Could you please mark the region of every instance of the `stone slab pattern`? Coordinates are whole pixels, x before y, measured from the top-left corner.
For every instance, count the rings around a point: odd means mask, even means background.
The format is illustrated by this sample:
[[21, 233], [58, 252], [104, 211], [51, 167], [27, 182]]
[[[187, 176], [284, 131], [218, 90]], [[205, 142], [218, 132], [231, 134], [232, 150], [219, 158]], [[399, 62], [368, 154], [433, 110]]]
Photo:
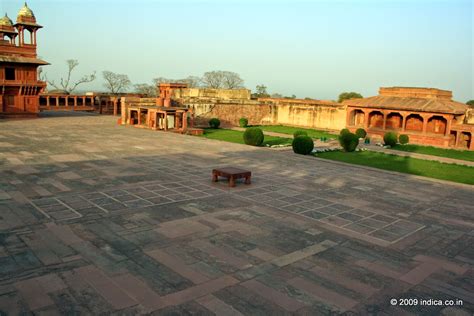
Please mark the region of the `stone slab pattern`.
[[[382, 314], [440, 314], [445, 307], [428, 307], [422, 310], [405, 307], [390, 307], [388, 299], [409, 297], [448, 299], [462, 299], [464, 313], [474, 312], [473, 285], [474, 244], [472, 190], [309, 159], [286, 153], [212, 141], [195, 137], [118, 127], [112, 117], [90, 116], [67, 116], [30, 121], [4, 121], [0, 133], [3, 145], [0, 155], [0, 312], [10, 314], [33, 312], [40, 314], [142, 314], [153, 313], [238, 315], [339, 313], [347, 311], [363, 314], [376, 309]], [[230, 165], [252, 170], [252, 185], [229, 189], [226, 182], [211, 183], [211, 168]]]

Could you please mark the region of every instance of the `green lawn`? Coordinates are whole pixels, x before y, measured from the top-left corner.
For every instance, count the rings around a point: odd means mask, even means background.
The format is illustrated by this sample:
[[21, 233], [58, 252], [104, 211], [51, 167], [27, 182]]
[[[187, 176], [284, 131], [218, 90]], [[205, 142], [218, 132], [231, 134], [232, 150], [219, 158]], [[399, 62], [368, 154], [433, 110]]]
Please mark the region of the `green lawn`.
[[[209, 129], [205, 129], [204, 137], [211, 139], [226, 141], [235, 143], [244, 144], [243, 137], [244, 132], [226, 129], [213, 129], [207, 128]], [[284, 138], [265, 135], [263, 146], [267, 144], [271, 146], [272, 145], [287, 144], [291, 144], [292, 139], [288, 138]]]
[[408, 144], [406, 145], [397, 145], [391, 149], [402, 151], [411, 152], [430, 155], [443, 157], [463, 160], [470, 161], [474, 161], [474, 151], [462, 150], [447, 149], [439, 148], [428, 146], [424, 146]]
[[338, 135], [337, 134], [333, 134], [328, 132], [319, 130], [302, 128], [298, 127], [294, 127], [279, 125], [269, 125], [265, 126], [257, 126], [260, 128], [264, 131], [274, 132], [286, 134], [293, 135], [294, 132], [299, 130], [306, 131], [311, 138], [316, 139], [320, 139], [321, 137], [325, 137], [329, 139], [337, 139]]
[[328, 152], [315, 154], [316, 157], [372, 167], [382, 169], [417, 175], [467, 184], [474, 185], [474, 167], [464, 166], [452, 164], [446, 164], [438, 162], [398, 156], [366, 151], [349, 153], [338, 151]]

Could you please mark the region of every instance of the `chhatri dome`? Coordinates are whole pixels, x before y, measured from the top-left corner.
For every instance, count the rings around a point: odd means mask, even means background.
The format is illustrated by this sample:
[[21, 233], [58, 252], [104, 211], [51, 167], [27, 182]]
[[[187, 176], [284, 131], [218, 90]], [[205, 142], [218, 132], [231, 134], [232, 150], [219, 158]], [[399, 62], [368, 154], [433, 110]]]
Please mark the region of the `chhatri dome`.
[[0, 26], [2, 26], [13, 27], [13, 23], [11, 19], [8, 17], [6, 13], [5, 12], [5, 16], [1, 18], [0, 19]]
[[24, 6], [19, 10], [17, 17], [17, 23], [19, 19], [20, 21], [21, 19], [22, 18], [29, 18], [35, 20], [35, 17], [33, 12], [28, 6], [26, 2], [25, 2]]

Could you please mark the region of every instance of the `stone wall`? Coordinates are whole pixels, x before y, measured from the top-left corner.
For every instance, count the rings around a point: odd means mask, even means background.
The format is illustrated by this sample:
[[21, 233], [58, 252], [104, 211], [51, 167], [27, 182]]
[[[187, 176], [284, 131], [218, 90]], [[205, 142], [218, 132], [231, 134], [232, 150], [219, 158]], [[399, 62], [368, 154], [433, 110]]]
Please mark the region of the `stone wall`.
[[[250, 125], [287, 125], [318, 129], [339, 130], [346, 127], [346, 106], [328, 101], [291, 99], [276, 99], [272, 98], [250, 99], [250, 91], [246, 89], [234, 90], [185, 88], [173, 90], [173, 105], [180, 106], [185, 106], [193, 110], [194, 116], [194, 122], [196, 126], [207, 126], [209, 119], [216, 117], [220, 119], [222, 126], [238, 126], [240, 118], [244, 117], [248, 119]], [[122, 104], [127, 104], [123, 107], [122, 116], [122, 122], [126, 121], [125, 112], [127, 107], [134, 104], [153, 105], [155, 99], [135, 98], [128, 98], [122, 100]]]
[[216, 117], [220, 119], [222, 126], [238, 126], [240, 118], [244, 117], [248, 119], [250, 125], [274, 124], [275, 120], [275, 108], [270, 105], [265, 105], [253, 100], [249, 100], [246, 102], [231, 101], [227, 102], [221, 101], [218, 103], [207, 102], [191, 103], [186, 102], [184, 105], [192, 109], [194, 113], [195, 120], [195, 124], [201, 126], [207, 126], [209, 119]]
[[346, 119], [346, 115], [345, 106], [338, 104], [313, 101], [299, 100], [264, 99], [258, 100], [221, 100], [217, 101], [203, 98], [197, 99], [185, 99], [178, 100], [182, 104], [192, 109], [194, 113], [196, 125], [206, 126], [210, 118], [216, 117], [220, 119], [223, 126], [238, 126], [239, 119], [243, 117], [248, 119], [250, 125], [289, 125], [320, 129], [339, 130], [345, 127]]
[[152, 106], [156, 105], [156, 98], [151, 98], [129, 97], [122, 97], [120, 98], [121, 108], [121, 124], [124, 125], [126, 124], [128, 118], [127, 115], [127, 111], [130, 106], [135, 106], [139, 105], [144, 106]]
[[289, 125], [320, 129], [339, 130], [346, 127], [346, 106], [337, 103], [312, 100], [291, 100], [279, 99], [272, 101], [260, 101], [267, 103], [272, 102], [276, 110], [276, 116], [274, 120], [274, 124]]

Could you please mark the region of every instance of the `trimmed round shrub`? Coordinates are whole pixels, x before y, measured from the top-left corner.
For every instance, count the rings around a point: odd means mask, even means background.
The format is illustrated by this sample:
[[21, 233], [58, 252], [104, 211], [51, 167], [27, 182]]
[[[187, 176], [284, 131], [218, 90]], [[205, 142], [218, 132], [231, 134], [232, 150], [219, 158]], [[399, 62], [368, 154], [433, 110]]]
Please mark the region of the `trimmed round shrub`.
[[311, 153], [314, 148], [314, 143], [311, 137], [310, 137], [306, 135], [301, 135], [296, 137], [295, 137], [292, 142], [292, 147], [294, 152], [298, 154], [307, 155]]
[[239, 126], [244, 128], [248, 126], [248, 119], [246, 118], [240, 118], [239, 121]]
[[299, 136], [308, 136], [307, 132], [302, 130], [298, 130], [293, 133], [293, 137], [296, 138]]
[[346, 152], [354, 152], [357, 147], [359, 143], [359, 138], [354, 134], [350, 132], [344, 132], [344, 134], [341, 130], [341, 134], [339, 136], [339, 142], [340, 144]]
[[399, 134], [399, 143], [402, 144], [408, 144], [409, 142], [409, 136], [405, 134], [401, 134], [400, 136]]
[[392, 147], [396, 145], [397, 143], [398, 136], [397, 135], [395, 132], [386, 132], [383, 138], [384, 142], [384, 144]]
[[219, 128], [220, 124], [220, 120], [217, 118], [211, 118], [209, 121], [209, 126], [214, 129], [215, 129]]
[[362, 128], [358, 128], [355, 133], [358, 138], [365, 138], [367, 134], [367, 132]]
[[341, 129], [340, 134], [341, 135], [347, 133], [351, 133], [349, 129], [345, 128], [343, 129]]
[[243, 137], [245, 144], [255, 146], [259, 146], [263, 143], [264, 139], [264, 135], [262, 130], [260, 128], [254, 127], [250, 127], [252, 128], [247, 128], [243, 135]]

